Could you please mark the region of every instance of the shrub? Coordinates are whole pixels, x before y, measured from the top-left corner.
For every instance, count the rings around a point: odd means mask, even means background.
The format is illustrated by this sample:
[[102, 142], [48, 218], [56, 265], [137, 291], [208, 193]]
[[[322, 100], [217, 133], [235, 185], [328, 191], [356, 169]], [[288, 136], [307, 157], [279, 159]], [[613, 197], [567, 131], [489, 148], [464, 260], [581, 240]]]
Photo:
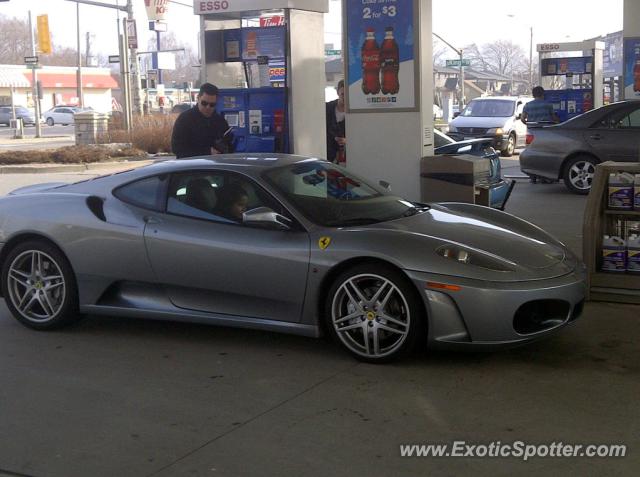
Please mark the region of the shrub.
[[91, 163], [109, 161], [115, 158], [140, 158], [148, 156], [144, 151], [126, 145], [123, 147], [113, 147], [101, 146], [83, 145], [81, 146], [67, 146], [52, 150], [13, 151], [11, 152], [0, 153], [0, 165], [17, 165], [33, 163], [56, 163], [60, 164], [79, 163]]
[[114, 142], [121, 143], [126, 142], [130, 143], [136, 148], [151, 154], [163, 152], [167, 153], [171, 152], [171, 135], [174, 122], [178, 115], [172, 114], [155, 114], [144, 116], [134, 116], [133, 121], [131, 135], [124, 129], [124, 125], [119, 118], [109, 123], [109, 132], [100, 138], [100, 143]]

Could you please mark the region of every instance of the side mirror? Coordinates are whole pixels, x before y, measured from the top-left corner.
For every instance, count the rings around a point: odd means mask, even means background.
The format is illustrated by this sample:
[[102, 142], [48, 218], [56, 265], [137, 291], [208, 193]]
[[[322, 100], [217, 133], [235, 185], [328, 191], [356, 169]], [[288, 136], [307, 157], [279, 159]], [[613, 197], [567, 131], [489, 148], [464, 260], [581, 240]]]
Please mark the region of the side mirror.
[[516, 120], [521, 120], [522, 116], [522, 115], [520, 112], [518, 115], [517, 113]]
[[459, 112], [454, 112], [453, 114], [453, 118], [458, 118], [456, 117], [460, 116], [461, 113]]
[[243, 213], [243, 224], [275, 229], [282, 230], [289, 230], [291, 227], [291, 220], [267, 207], [257, 207], [259, 208], [252, 209]]
[[390, 192], [391, 190], [391, 185], [387, 181], [381, 180], [379, 181], [379, 185], [387, 191]]

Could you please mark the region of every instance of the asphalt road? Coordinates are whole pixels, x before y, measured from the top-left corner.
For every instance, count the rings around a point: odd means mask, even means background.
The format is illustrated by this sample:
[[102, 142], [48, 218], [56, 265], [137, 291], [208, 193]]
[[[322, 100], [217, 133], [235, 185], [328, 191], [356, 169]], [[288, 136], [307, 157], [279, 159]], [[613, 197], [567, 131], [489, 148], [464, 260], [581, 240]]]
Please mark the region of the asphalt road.
[[[0, 474], [61, 477], [89, 476], [273, 476], [536, 475], [636, 475], [640, 464], [640, 413], [636, 397], [640, 395], [640, 324], [637, 307], [588, 302], [583, 318], [556, 336], [522, 348], [493, 353], [420, 352], [410, 359], [388, 366], [361, 364], [327, 341], [271, 333], [165, 322], [89, 316], [71, 329], [45, 333], [26, 329], [10, 316], [0, 300]], [[478, 446], [519, 441], [529, 444], [625, 444], [629, 448], [625, 458], [504, 458], [400, 457], [401, 444], [450, 443], [456, 441]], [[582, 218], [586, 198], [568, 194], [561, 184], [531, 184], [524, 180], [517, 184], [506, 210], [543, 226], [580, 254]], [[85, 178], [77, 175], [50, 174], [34, 176], [0, 175], [0, 193], [27, 183]]]

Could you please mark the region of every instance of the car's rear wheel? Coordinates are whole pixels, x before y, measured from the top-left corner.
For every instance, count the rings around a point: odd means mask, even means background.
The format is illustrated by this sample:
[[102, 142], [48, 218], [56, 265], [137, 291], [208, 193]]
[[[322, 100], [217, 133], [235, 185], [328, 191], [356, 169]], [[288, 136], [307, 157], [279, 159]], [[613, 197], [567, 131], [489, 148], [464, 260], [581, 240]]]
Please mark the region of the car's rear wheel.
[[514, 154], [516, 146], [516, 138], [514, 134], [510, 134], [507, 141], [506, 147], [502, 150], [501, 151], [502, 156], [506, 157], [510, 157]]
[[9, 309], [17, 320], [28, 327], [40, 330], [55, 329], [74, 322], [79, 318], [77, 289], [74, 274], [66, 257], [54, 246], [46, 242], [38, 240], [31, 240], [17, 246], [10, 251], [2, 267], [2, 291]]
[[595, 172], [595, 167], [597, 163], [596, 159], [590, 156], [577, 156], [569, 161], [564, 168], [563, 179], [566, 187], [572, 192], [578, 194], [588, 194], [591, 189], [592, 182]]
[[398, 358], [410, 352], [426, 333], [426, 327], [423, 308], [418, 295], [408, 278], [398, 271], [388, 266], [373, 264], [363, 264], [345, 271], [335, 280], [328, 293], [325, 304], [327, 327], [336, 340], [358, 359], [374, 363], [387, 362]]
[[54, 121], [53, 118], [50, 117], [46, 119], [46, 123], [47, 125], [52, 126], [54, 125]]

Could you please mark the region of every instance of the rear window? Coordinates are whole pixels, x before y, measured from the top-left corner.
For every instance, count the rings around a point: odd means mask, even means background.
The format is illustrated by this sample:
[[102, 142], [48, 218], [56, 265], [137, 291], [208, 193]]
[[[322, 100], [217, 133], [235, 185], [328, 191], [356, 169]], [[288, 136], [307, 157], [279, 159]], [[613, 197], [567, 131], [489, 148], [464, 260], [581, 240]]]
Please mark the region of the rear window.
[[113, 193], [118, 199], [136, 206], [148, 209], [159, 211], [163, 211], [163, 200], [164, 186], [167, 176], [163, 175], [143, 179], [130, 183], [115, 189]]

